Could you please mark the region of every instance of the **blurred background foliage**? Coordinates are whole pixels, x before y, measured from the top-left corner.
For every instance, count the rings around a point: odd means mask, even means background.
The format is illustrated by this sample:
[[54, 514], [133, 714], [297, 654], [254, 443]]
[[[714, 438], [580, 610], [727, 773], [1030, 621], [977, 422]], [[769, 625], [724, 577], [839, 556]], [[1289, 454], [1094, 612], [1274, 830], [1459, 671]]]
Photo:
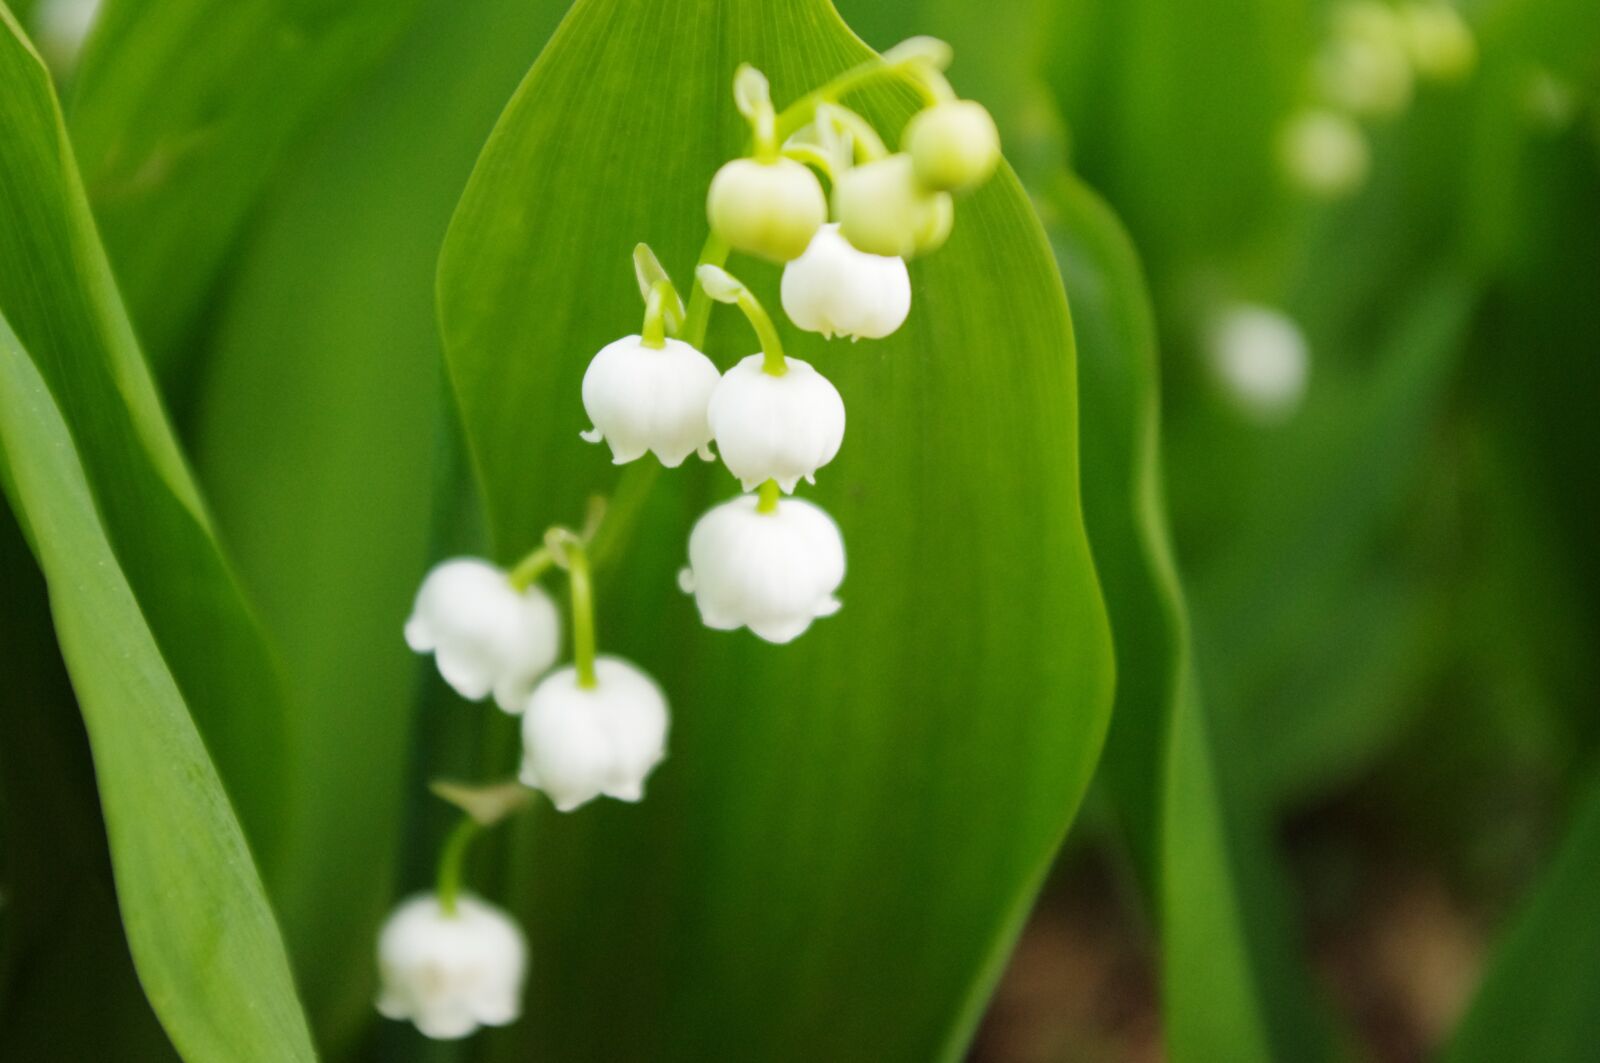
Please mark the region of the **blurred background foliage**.
[[[1083, 510], [1116, 646], [1117, 696], [1099, 774], [970, 1049], [978, 1060], [1592, 1059], [1600, 985], [1600, 800], [1594, 779], [1600, 693], [1600, 566], [1591, 547], [1600, 507], [1600, 452], [1589, 411], [1600, 394], [1600, 23], [1591, 0], [1462, 0], [1476, 60], [1456, 79], [1417, 79], [1393, 114], [1358, 117], [1369, 164], [1344, 196], [1315, 195], [1285, 167], [1285, 130], [1326, 94], [1318, 75], [1350, 9], [1311, 0], [836, 0], [840, 15], [873, 48], [928, 32], [955, 45], [954, 85], [990, 106], [1051, 243], [1071, 306], [1078, 358]], [[563, 0], [352, 2], [245, 0], [107, 0], [81, 58], [71, 46], [71, 0], [7, 0], [54, 66], [73, 152], [124, 305], [216, 529], [173, 511], [168, 535], [118, 527], [116, 502], [99, 504], [129, 582], [180, 556], [204, 560], [181, 595], [210, 595], [232, 631], [259, 622], [265, 648], [199, 653], [177, 607], [140, 600], [245, 822], [322, 1056], [329, 1059], [533, 1058], [537, 1040], [434, 1047], [370, 1013], [372, 935], [395, 895], [426, 881], [446, 813], [420, 794], [425, 777], [494, 774], [511, 740], [503, 720], [455, 710], [400, 645], [397, 624], [427, 563], [452, 551], [488, 548], [435, 327], [435, 268], [448, 223], [491, 128], [568, 8]], [[14, 521], [0, 531], [6, 690], [0, 720], [0, 853], [5, 872], [0, 1057], [27, 1059], [170, 1057], [127, 959], [85, 735], [44, 618], [46, 590]], [[1304, 390], [1266, 407], [1227, 374], [1217, 323], [1239, 305], [1271, 307], [1296, 323], [1308, 353]], [[207, 726], [206, 692], [229, 677], [288, 717], [275, 780], [240, 782], [227, 769], [233, 722]], [[82, 387], [61, 402], [91, 479], [116, 480], [125, 429]], [[777, 49], [738, 0], [701, 0], [696, 17]], [[537, 831], [483, 857], [486, 880], [522, 884]], [[252, 830], [250, 799], [282, 785], [270, 843]], [[658, 5], [616, 5], [618, 33]], [[590, 961], [627, 971], [625, 942]], [[728, 1018], [759, 1038], [761, 1014]]]

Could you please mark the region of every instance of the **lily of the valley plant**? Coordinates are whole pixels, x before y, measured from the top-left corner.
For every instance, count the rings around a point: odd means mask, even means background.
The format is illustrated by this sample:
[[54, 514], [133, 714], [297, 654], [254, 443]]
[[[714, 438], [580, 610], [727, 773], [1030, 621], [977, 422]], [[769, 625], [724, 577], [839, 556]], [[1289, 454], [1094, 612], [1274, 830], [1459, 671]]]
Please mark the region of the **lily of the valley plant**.
[[[724, 265], [732, 252], [782, 266], [781, 302], [793, 326], [829, 337], [883, 339], [905, 323], [914, 299], [906, 259], [938, 250], [954, 225], [954, 195], [977, 187], [992, 174], [1000, 158], [996, 126], [982, 105], [956, 98], [942, 72], [951, 56], [943, 42], [917, 37], [776, 111], [764, 75], [746, 64], [734, 74], [733, 99], [752, 129], [750, 154], [722, 165], [707, 191], [708, 235], [688, 305], [645, 243], [635, 249], [634, 265], [645, 307], [641, 331], [609, 343], [591, 359], [580, 397], [593, 426], [582, 438], [607, 445], [617, 465], [648, 459], [673, 469], [693, 455], [721, 461], [744, 492], [704, 513], [690, 532], [680, 583], [712, 630], [746, 629], [768, 642], [787, 643], [842, 607], [838, 592], [846, 572], [844, 534], [824, 509], [792, 495], [838, 455], [847, 425], [843, 398], [819, 369], [786, 355], [770, 313]], [[564, 813], [602, 796], [636, 803], [667, 751], [668, 696], [637, 664], [599, 652], [589, 547], [606, 516], [599, 502], [582, 531], [555, 526], [509, 571], [472, 557], [444, 561], [424, 579], [404, 635], [412, 650], [433, 655], [441, 677], [463, 698], [493, 702], [522, 721], [522, 762], [516, 780], [475, 788], [435, 785], [467, 815], [441, 851], [436, 889], [402, 902], [379, 935], [380, 1011], [438, 1039], [454, 1038], [517, 1019], [527, 963], [525, 936], [507, 914], [461, 887], [463, 860], [471, 839], [542, 792]], [[913, 85], [925, 102], [892, 154], [869, 121], [838, 101], [848, 93], [881, 78]], [[753, 327], [760, 348], [721, 371], [702, 349], [713, 302], [736, 304]], [[540, 582], [561, 572], [567, 579], [572, 663], [552, 670], [563, 650], [558, 609]]]

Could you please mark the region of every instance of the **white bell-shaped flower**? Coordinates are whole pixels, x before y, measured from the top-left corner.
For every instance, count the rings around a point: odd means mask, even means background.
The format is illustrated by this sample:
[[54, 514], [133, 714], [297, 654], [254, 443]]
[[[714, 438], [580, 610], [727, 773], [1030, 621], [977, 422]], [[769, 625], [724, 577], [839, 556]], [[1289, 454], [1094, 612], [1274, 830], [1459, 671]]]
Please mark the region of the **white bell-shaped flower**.
[[1251, 415], [1264, 422], [1282, 421], [1294, 413], [1303, 400], [1308, 384], [1311, 357], [1308, 342], [1296, 322], [1278, 309], [1242, 303], [1224, 310], [1214, 321], [1208, 343], [1215, 372], [1232, 398]]
[[1367, 179], [1371, 165], [1371, 153], [1364, 133], [1355, 121], [1341, 112], [1318, 108], [1300, 112], [1284, 127], [1279, 144], [1280, 157], [1286, 175], [1294, 184], [1312, 195], [1328, 199], [1340, 198], [1356, 192]]
[[518, 712], [535, 680], [556, 661], [560, 647], [559, 613], [549, 596], [536, 584], [520, 592], [511, 584], [506, 572], [482, 559], [458, 558], [440, 563], [426, 575], [404, 629], [405, 638], [412, 651], [433, 654], [442, 678], [463, 697], [477, 702], [492, 692], [498, 705], [507, 712]]
[[470, 895], [458, 895], [452, 912], [445, 912], [437, 896], [430, 893], [408, 899], [391, 914], [380, 934], [378, 945], [380, 989], [376, 1004], [378, 1011], [390, 1019], [411, 1021], [426, 1037], [443, 1040], [465, 1037], [483, 1026], [501, 1026], [517, 1020], [527, 963], [527, 945], [521, 929], [505, 912]]
[[743, 359], [727, 371], [711, 397], [707, 416], [723, 462], [748, 491], [768, 480], [776, 480], [785, 492], [792, 492], [801, 478], [814, 482], [814, 472], [831, 461], [841, 447], [845, 426], [845, 408], [838, 390], [809, 364], [794, 358], [786, 359], [787, 371], [778, 377], [764, 371], [765, 357], [759, 353]]
[[529, 697], [523, 719], [523, 759], [519, 778], [525, 785], [545, 791], [559, 811], [570, 811], [601, 795], [632, 802], [642, 799], [645, 780], [664, 757], [669, 718], [665, 696], [654, 680], [634, 665], [617, 657], [599, 656], [594, 663], [595, 686], [582, 686], [576, 666], [560, 669], [544, 679]]
[[911, 300], [910, 278], [903, 258], [875, 255], [855, 249], [840, 233], [837, 223], [820, 228], [803, 255], [787, 264], [782, 275], [781, 294], [784, 311], [797, 327], [827, 336], [844, 335], [854, 339], [881, 339], [895, 332], [908, 316]]
[[636, 334], [610, 343], [593, 357], [582, 382], [582, 401], [594, 427], [580, 435], [589, 442], [607, 441], [616, 464], [625, 464], [652, 451], [666, 468], [676, 467], [697, 450], [710, 459], [706, 446], [711, 437], [706, 415], [709, 398], [721, 376], [710, 359], [688, 343], [667, 337], [662, 348], [651, 348]]
[[807, 500], [781, 498], [772, 512], [762, 512], [756, 495], [744, 495], [712, 508], [696, 523], [689, 540], [689, 566], [679, 575], [682, 588], [694, 596], [703, 622], [712, 629], [729, 630], [746, 627], [765, 641], [784, 644], [803, 634], [816, 618], [832, 615], [841, 607], [835, 594], [845, 575], [845, 551], [839, 527], [827, 513]]

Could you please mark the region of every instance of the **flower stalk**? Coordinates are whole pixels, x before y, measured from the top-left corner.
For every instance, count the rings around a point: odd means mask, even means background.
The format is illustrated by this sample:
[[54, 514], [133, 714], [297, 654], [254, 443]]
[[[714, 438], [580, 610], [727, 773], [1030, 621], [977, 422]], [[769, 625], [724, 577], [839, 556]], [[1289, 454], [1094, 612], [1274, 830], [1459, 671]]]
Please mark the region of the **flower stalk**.
[[471, 844], [482, 830], [482, 824], [472, 816], [468, 815], [463, 817], [447, 838], [441, 851], [437, 874], [436, 891], [441, 910], [447, 915], [455, 916], [462, 881], [465, 858]]

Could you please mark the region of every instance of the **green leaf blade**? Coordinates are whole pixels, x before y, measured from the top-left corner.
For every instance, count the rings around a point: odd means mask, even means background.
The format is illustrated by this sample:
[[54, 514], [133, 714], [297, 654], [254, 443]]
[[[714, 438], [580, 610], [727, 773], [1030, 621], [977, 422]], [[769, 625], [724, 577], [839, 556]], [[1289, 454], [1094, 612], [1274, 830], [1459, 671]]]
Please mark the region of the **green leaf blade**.
[[285, 743], [283, 690], [273, 657], [218, 545], [136, 343], [99, 244], [46, 73], [11, 21], [5, 21], [0, 39], [0, 135], [8, 147], [0, 162], [0, 307], [69, 422], [99, 509], [122, 567], [218, 763], [259, 857], [270, 867], [276, 855]]
[[1485, 981], [1442, 1058], [1448, 1063], [1481, 1063], [1509, 1059], [1583, 1059], [1593, 1053], [1600, 1026], [1594, 1003], [1600, 993], [1600, 896], [1594, 885], [1600, 874], [1600, 788], [1592, 788], [1578, 806], [1563, 845], [1529, 901], [1496, 950]]
[[1104, 779], [1159, 917], [1167, 1049], [1175, 1060], [1332, 1059], [1333, 1041], [1316, 1009], [1290, 916], [1287, 891], [1273, 863], [1268, 825], [1222, 757], [1239, 748], [1218, 735], [1222, 723], [1207, 709], [1195, 674], [1187, 609], [1167, 531], [1160, 447], [1155, 326], [1139, 262], [1127, 235], [1105, 204], [1076, 178], [1059, 173], [1042, 198], [1074, 311], [1085, 406], [1085, 511], [1105, 587], [1119, 661], [1124, 665], [1103, 765]]
[[55, 629], [90, 733], [125, 931], [147, 996], [177, 1048], [190, 1060], [309, 1061], [315, 1058], [265, 893], [228, 798], [102, 526], [70, 433], [47, 385], [4, 318], [0, 316], [0, 447], [5, 457], [5, 485], [49, 584]]

